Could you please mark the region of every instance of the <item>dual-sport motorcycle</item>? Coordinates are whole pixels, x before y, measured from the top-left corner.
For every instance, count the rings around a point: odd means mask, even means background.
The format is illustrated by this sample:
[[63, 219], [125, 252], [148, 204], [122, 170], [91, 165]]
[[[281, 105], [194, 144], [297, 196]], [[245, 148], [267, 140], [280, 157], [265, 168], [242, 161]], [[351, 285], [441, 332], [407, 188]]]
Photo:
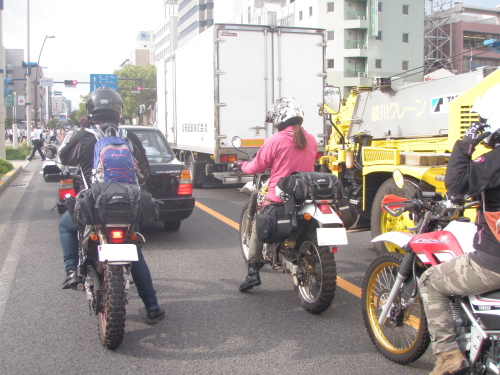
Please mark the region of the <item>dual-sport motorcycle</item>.
[[[144, 237], [133, 229], [135, 225], [128, 220], [115, 220], [103, 223], [94, 216], [93, 223], [87, 222], [87, 226], [81, 222], [75, 221], [78, 227], [79, 255], [78, 275], [82, 278], [82, 282], [76, 287], [80, 291], [85, 291], [89, 306], [89, 312], [97, 317], [100, 342], [106, 349], [116, 349], [122, 342], [125, 330], [126, 305], [128, 301], [129, 280], [124, 276], [130, 274], [132, 261], [138, 261], [138, 251], [145, 242]], [[44, 168], [44, 178], [46, 182], [58, 182], [69, 179], [73, 180], [75, 186], [81, 186], [87, 188], [85, 180], [81, 174], [72, 174], [68, 172], [62, 172], [55, 162], [49, 162]], [[68, 195], [64, 201], [71, 212], [78, 198], [72, 197]], [[92, 208], [87, 207], [84, 212], [92, 214]], [[90, 196], [93, 189], [87, 189], [80, 193], [88, 192]], [[128, 213], [122, 211], [119, 216], [127, 217]], [[121, 200], [115, 195], [117, 201]], [[94, 210], [94, 215], [99, 215]]]
[[[372, 241], [388, 241], [402, 248], [405, 253], [386, 253], [378, 256], [368, 268], [363, 282], [362, 297], [362, 313], [365, 325], [372, 341], [379, 352], [391, 361], [401, 364], [406, 364], [417, 360], [426, 350], [430, 342], [430, 338], [422, 302], [419, 295], [418, 279], [426, 269], [468, 252], [473, 252], [473, 238], [476, 231], [475, 224], [462, 215], [465, 209], [476, 206], [478, 202], [446, 200], [438, 193], [424, 191], [415, 183], [404, 180], [399, 170], [394, 172], [394, 181], [401, 190], [405, 184], [411, 184], [415, 192], [414, 198], [409, 200], [393, 195], [386, 196], [382, 203], [383, 211], [395, 217], [409, 213], [416, 225], [410, 230], [414, 233], [388, 232], [376, 237]], [[500, 374], [500, 290], [495, 290], [481, 295], [459, 296], [449, 297], [457, 330], [457, 342], [461, 350], [471, 363], [470, 374]]]
[[[319, 183], [324, 182], [339, 181], [331, 174], [316, 173], [315, 186], [310, 186], [306, 198], [299, 202], [295, 202], [292, 212], [278, 217], [273, 229], [275, 237], [280, 239], [274, 242], [264, 240], [261, 263], [260, 268], [267, 264], [274, 270], [281, 270], [291, 276], [296, 293], [303, 308], [310, 313], [318, 314], [328, 309], [334, 298], [336, 287], [336, 264], [334, 254], [337, 250], [337, 245], [347, 245], [346, 229], [337, 213], [335, 190], [336, 186], [325, 187], [329, 192], [328, 200], [318, 195]], [[247, 183], [240, 191], [250, 194], [250, 201], [243, 206], [240, 219], [240, 244], [245, 264], [249, 257], [249, 245], [253, 224], [256, 219], [266, 208], [258, 209], [266, 194], [269, 177], [269, 172], [254, 175], [253, 181]], [[233, 146], [238, 150], [246, 154], [251, 159], [250, 155], [240, 149], [242, 141], [237, 137], [233, 137]]]

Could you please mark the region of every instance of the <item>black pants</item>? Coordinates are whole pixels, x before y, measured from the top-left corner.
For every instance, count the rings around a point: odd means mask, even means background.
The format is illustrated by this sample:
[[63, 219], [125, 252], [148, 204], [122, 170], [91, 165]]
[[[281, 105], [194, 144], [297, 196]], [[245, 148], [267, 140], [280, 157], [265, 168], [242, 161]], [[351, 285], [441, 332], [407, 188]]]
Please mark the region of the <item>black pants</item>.
[[35, 154], [36, 151], [38, 151], [43, 161], [44, 159], [45, 161], [45, 156], [40, 148], [43, 147], [43, 142], [39, 140], [34, 140], [33, 143], [33, 147], [32, 152], [29, 158], [27, 159], [31, 160]]

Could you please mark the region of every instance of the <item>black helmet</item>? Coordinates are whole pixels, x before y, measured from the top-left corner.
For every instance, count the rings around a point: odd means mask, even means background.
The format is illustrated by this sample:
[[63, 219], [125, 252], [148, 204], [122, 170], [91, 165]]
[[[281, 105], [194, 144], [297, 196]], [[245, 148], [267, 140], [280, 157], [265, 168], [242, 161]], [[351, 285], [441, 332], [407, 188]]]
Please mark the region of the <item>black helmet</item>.
[[100, 87], [91, 93], [86, 104], [86, 109], [91, 121], [97, 121], [112, 122], [118, 124], [120, 120], [123, 106], [123, 102], [119, 94], [109, 87]]

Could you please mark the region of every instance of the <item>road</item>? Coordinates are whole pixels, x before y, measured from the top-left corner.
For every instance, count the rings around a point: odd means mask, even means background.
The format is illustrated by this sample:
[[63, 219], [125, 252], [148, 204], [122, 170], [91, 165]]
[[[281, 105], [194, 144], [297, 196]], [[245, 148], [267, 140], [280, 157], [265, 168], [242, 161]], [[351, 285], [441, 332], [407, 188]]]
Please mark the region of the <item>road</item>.
[[311, 315], [301, 308], [295, 296], [290, 277], [266, 267], [261, 271], [262, 285], [244, 295], [237, 290], [247, 271], [238, 246], [238, 231], [234, 228], [247, 197], [233, 187], [194, 190], [198, 205], [190, 218], [184, 221], [179, 232], [167, 233], [159, 223], [141, 229], [147, 241], [143, 250], [152, 273], [160, 302], [166, 309], [167, 317], [155, 326], [145, 325], [145, 311], [133, 285], [127, 310], [126, 333], [122, 345], [115, 351], [104, 350], [99, 344], [96, 318], [90, 315], [84, 293], [61, 289], [64, 272], [57, 228], [58, 213], [51, 210], [55, 203], [56, 185], [45, 183], [40, 173], [42, 164], [37, 158], [0, 197], [1, 217], [9, 216], [10, 220], [0, 222], [0, 374], [17, 374], [328, 374], [427, 374], [432, 368], [434, 358], [429, 351], [415, 363], [405, 366], [394, 364], [378, 354], [368, 337], [363, 324], [358, 294], [366, 267], [375, 256], [368, 232], [349, 233], [349, 246], [342, 246], [336, 255], [338, 275], [349, 290], [338, 288], [334, 302], [329, 310], [319, 315]]

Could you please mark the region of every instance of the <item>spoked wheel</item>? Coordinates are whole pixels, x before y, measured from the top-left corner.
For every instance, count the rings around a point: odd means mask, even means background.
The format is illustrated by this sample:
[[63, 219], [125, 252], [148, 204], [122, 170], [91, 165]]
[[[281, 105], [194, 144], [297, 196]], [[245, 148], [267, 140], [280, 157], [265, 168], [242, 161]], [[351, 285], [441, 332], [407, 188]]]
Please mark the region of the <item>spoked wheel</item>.
[[[247, 225], [252, 225], [252, 222], [248, 222], [247, 217], [248, 210], [251, 203], [246, 203], [243, 208], [241, 213], [240, 220], [240, 227], [239, 231], [240, 239], [240, 247], [243, 257], [245, 264], [247, 264], [249, 256], [249, 246], [251, 234], [251, 227], [249, 233], [245, 235]], [[259, 264], [259, 269], [265, 265], [263, 259]]]
[[418, 295], [410, 307], [409, 301], [415, 291], [416, 284], [416, 278], [404, 285], [391, 308], [384, 324], [380, 326], [378, 321], [382, 308], [390, 293], [392, 287], [396, 280], [403, 255], [398, 253], [386, 253], [377, 257], [368, 268], [363, 282], [362, 301], [362, 311], [364, 322], [371, 340], [379, 352], [391, 361], [401, 364], [406, 364], [414, 361], [421, 357], [429, 345], [430, 339], [425, 315], [422, 303]]
[[337, 274], [336, 273], [336, 262], [333, 254], [328, 246], [319, 246], [317, 240], [315, 229], [314, 231], [308, 231], [306, 235], [300, 238], [297, 244], [300, 252], [306, 254], [299, 262], [301, 275], [298, 279], [298, 285], [295, 286], [295, 290], [303, 308], [307, 311], [313, 314], [318, 314], [328, 309], [332, 302], [335, 295]]
[[101, 307], [98, 316], [98, 324], [100, 341], [103, 346], [108, 349], [116, 349], [121, 343], [124, 337], [125, 325], [125, 309], [126, 299], [125, 282], [123, 266], [104, 265], [102, 266], [103, 276], [101, 302]]

